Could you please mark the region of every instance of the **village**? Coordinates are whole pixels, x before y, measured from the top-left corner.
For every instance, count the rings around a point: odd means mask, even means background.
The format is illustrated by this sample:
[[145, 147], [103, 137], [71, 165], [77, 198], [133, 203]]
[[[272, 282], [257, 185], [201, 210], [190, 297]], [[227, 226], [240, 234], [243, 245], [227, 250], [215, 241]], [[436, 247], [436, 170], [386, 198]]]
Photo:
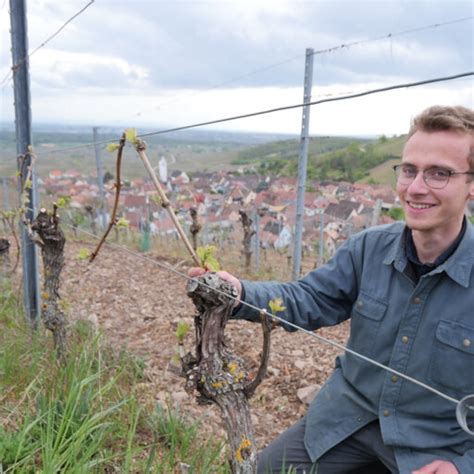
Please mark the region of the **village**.
[[[274, 248], [279, 249], [291, 248], [296, 216], [297, 178], [261, 176], [239, 172], [195, 172], [191, 175], [179, 170], [167, 172], [166, 161], [162, 156], [159, 168], [160, 181], [184, 226], [188, 231], [191, 224], [190, 210], [195, 208], [202, 228], [200, 240], [203, 245], [214, 243], [219, 245], [234, 244], [240, 234], [240, 211], [246, 212], [254, 224], [258, 223], [258, 242], [262, 249]], [[399, 207], [394, 189], [387, 185], [372, 185], [360, 183], [315, 181], [307, 183], [305, 195], [304, 212], [303, 251], [316, 251], [321, 247], [320, 236], [323, 231], [324, 253], [325, 258], [332, 256], [337, 248], [352, 234], [371, 226], [392, 222], [397, 214], [389, 211]], [[39, 179], [39, 190], [54, 201], [61, 197], [67, 197], [70, 218], [74, 214], [86, 217], [93, 228], [103, 226], [108, 222], [115, 197], [115, 180], [107, 173], [101, 190], [96, 177], [86, 176], [74, 170], [65, 171], [51, 170], [48, 177]], [[176, 229], [169, 215], [161, 205], [151, 180], [137, 179], [122, 183], [119, 206], [119, 215], [132, 231], [149, 232], [151, 236], [176, 237]], [[102, 206], [101, 191], [104, 195]]]

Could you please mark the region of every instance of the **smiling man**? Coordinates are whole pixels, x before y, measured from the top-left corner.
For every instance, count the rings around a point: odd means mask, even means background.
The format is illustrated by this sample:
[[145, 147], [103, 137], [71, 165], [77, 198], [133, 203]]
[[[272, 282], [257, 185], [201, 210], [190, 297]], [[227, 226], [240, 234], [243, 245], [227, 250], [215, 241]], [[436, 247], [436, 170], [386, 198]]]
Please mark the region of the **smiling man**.
[[[472, 133], [462, 133], [458, 129], [437, 130], [443, 120], [449, 121], [442, 113], [443, 109], [434, 107], [416, 119], [403, 153], [402, 164], [395, 167], [397, 178], [397, 192], [405, 212], [406, 225], [411, 229], [418, 256], [421, 261], [432, 262], [459, 236], [462, 226], [466, 203], [469, 199], [473, 199], [473, 171], [474, 167], [473, 138]], [[462, 114], [464, 109], [452, 109]], [[435, 115], [437, 110], [441, 115]]]
[[[271, 299], [281, 297], [286, 310], [278, 315], [302, 328], [312, 330], [337, 324], [350, 318], [351, 331], [347, 347], [418, 380], [456, 400], [474, 393], [474, 229], [465, 216], [466, 204], [474, 198], [474, 112], [466, 108], [434, 106], [428, 109], [415, 118], [404, 149], [401, 163], [395, 167], [398, 194], [405, 212], [406, 221], [372, 228], [351, 237], [327, 264], [311, 272], [299, 281], [289, 283], [240, 281], [226, 272], [220, 272], [221, 276], [235, 285], [242, 300], [265, 309]], [[334, 372], [313, 401], [306, 416], [264, 449], [259, 456], [259, 472], [285, 472], [290, 465], [299, 473], [336, 474], [359, 473], [474, 474], [474, 439], [457, 424], [454, 403], [415, 384], [346, 353], [336, 359]], [[234, 312], [234, 317], [258, 321], [258, 313], [241, 304]], [[204, 270], [192, 269], [189, 275], [196, 276]], [[474, 420], [474, 410], [469, 417], [471, 425]]]

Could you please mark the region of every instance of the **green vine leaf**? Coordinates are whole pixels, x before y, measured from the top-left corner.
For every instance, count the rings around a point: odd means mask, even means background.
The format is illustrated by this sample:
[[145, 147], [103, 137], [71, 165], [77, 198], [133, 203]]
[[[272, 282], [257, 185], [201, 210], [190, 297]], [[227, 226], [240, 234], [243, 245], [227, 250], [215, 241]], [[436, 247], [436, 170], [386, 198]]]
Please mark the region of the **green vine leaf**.
[[277, 297], [277, 298], [270, 300], [268, 304], [271, 312], [272, 314], [276, 314], [285, 310], [286, 310], [286, 308], [283, 304], [283, 300], [281, 297]]
[[187, 322], [181, 321], [178, 324], [175, 334], [178, 339], [178, 340], [181, 344], [183, 342], [185, 337], [190, 330], [191, 329], [190, 325]]
[[214, 272], [219, 271], [220, 267], [219, 263], [214, 255], [216, 251], [216, 247], [211, 245], [203, 247], [198, 247], [196, 251], [201, 263], [202, 267]]
[[162, 203], [162, 201], [160, 197], [158, 196], [160, 195], [152, 195], [150, 198], [151, 201], [159, 205], [163, 204]]
[[129, 228], [129, 221], [126, 219], [122, 217], [116, 221], [116, 226], [120, 228]]
[[138, 139], [137, 136], [137, 130], [134, 128], [128, 128], [125, 130], [125, 134], [126, 140], [135, 145]]
[[106, 150], [111, 153], [114, 152], [118, 149], [120, 145], [117, 143], [111, 143], [107, 145]]
[[71, 197], [69, 196], [59, 196], [56, 202], [56, 206], [59, 208], [63, 208], [67, 207], [70, 203], [71, 201]]
[[78, 253], [77, 258], [79, 260], [85, 260], [89, 259], [90, 255], [90, 251], [86, 248], [81, 248]]
[[0, 216], [5, 219], [13, 219], [15, 216], [16, 218], [17, 212], [15, 211], [0, 211]]

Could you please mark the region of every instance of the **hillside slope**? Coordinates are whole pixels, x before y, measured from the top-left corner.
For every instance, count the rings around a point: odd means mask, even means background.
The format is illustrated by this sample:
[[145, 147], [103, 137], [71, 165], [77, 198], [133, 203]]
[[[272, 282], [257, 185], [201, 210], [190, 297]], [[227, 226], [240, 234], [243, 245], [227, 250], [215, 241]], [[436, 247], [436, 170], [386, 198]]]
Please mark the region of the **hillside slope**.
[[[153, 166], [157, 166], [161, 155], [167, 158], [169, 171], [180, 170], [188, 172], [199, 171], [230, 171], [243, 167], [249, 172], [257, 172], [262, 175], [279, 175], [296, 177], [300, 144], [299, 139], [279, 139], [275, 136], [249, 137], [246, 143], [242, 137], [233, 140], [233, 136], [221, 136], [217, 135], [208, 137], [204, 140], [189, 141], [176, 139], [164, 141], [154, 137], [148, 137], [148, 155]], [[382, 137], [376, 140], [347, 137], [310, 137], [308, 148], [308, 179], [356, 181], [363, 181], [373, 183], [392, 183], [391, 165], [400, 157], [405, 136], [390, 138]], [[56, 169], [64, 171], [73, 169], [90, 176], [96, 173], [95, 147], [90, 146], [93, 137], [85, 133], [47, 132], [39, 132], [35, 134], [34, 150], [36, 154], [36, 168], [38, 176], [42, 178], [47, 177], [50, 171]], [[16, 170], [16, 154], [14, 133], [2, 131], [0, 135], [0, 175], [14, 177]], [[128, 179], [144, 177], [145, 171], [134, 150], [127, 146], [123, 163], [123, 174]], [[115, 153], [107, 153], [102, 145], [100, 151], [105, 171], [114, 173], [115, 165]], [[99, 139], [110, 138], [111, 134], [105, 134]], [[265, 139], [271, 141], [259, 143]]]
[[[309, 179], [329, 180], [360, 181], [375, 183], [392, 183], [392, 175], [391, 166], [400, 159], [405, 136], [389, 138], [383, 137], [376, 140], [360, 139], [345, 137], [314, 137], [310, 139], [308, 150], [308, 166], [307, 171]], [[261, 174], [267, 174], [289, 176], [296, 176], [298, 163], [299, 149], [299, 140], [286, 140], [252, 147], [239, 152], [237, 159], [232, 164], [251, 165]]]

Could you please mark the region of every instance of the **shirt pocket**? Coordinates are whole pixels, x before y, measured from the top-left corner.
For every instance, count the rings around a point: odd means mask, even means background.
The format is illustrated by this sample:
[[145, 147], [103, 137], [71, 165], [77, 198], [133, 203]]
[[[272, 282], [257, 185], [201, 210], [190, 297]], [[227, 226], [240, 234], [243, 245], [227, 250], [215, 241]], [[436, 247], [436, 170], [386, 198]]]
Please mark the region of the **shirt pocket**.
[[460, 323], [451, 321], [441, 320], [438, 324], [436, 331], [432, 353], [429, 372], [429, 377], [432, 382], [443, 387], [450, 388], [456, 393], [470, 394], [474, 392], [474, 327], [470, 327]]
[[352, 309], [351, 320], [351, 335], [348, 343], [348, 347], [369, 357], [373, 354], [378, 343], [378, 333], [387, 309], [387, 304], [379, 300], [364, 292], [361, 292]]

